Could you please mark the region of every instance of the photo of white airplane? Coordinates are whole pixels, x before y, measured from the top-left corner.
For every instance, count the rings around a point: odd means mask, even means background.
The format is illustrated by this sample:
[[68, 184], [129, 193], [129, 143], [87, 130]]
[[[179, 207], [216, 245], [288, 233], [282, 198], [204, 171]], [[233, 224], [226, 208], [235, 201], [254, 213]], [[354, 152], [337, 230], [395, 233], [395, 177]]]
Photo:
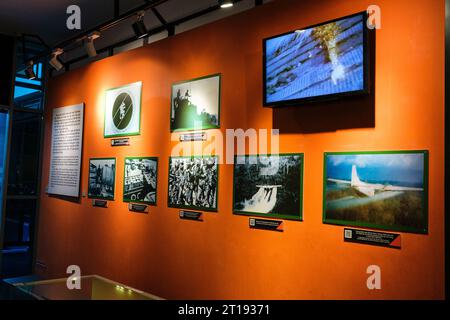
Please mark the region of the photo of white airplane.
[[352, 170], [351, 181], [345, 180], [335, 179], [329, 178], [328, 181], [340, 184], [350, 184], [351, 187], [354, 188], [361, 193], [369, 197], [374, 197], [376, 193], [380, 192], [384, 192], [391, 191], [396, 193], [391, 195], [401, 194], [401, 192], [408, 191], [423, 191], [423, 188], [418, 188], [399, 186], [369, 183], [361, 181], [358, 175], [356, 165], [352, 165]]
[[372, 227], [391, 230], [405, 230], [422, 233], [427, 231], [427, 151], [415, 151], [395, 152], [386, 151], [384, 152], [375, 152], [327, 153], [325, 157], [324, 220], [329, 223]]

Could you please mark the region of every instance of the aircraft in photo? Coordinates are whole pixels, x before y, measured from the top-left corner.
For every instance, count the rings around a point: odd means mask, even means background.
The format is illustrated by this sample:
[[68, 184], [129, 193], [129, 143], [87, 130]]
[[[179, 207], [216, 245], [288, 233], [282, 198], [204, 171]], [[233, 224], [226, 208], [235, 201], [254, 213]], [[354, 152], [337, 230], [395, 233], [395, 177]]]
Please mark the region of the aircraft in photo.
[[374, 197], [377, 192], [391, 192], [393, 196], [396, 194], [400, 194], [404, 191], [423, 191], [423, 188], [419, 188], [399, 186], [387, 185], [383, 184], [369, 183], [361, 181], [358, 175], [356, 165], [352, 165], [352, 171], [351, 180], [344, 180], [328, 178], [328, 181], [340, 184], [350, 184], [350, 186], [358, 191], [363, 194], [369, 197]]

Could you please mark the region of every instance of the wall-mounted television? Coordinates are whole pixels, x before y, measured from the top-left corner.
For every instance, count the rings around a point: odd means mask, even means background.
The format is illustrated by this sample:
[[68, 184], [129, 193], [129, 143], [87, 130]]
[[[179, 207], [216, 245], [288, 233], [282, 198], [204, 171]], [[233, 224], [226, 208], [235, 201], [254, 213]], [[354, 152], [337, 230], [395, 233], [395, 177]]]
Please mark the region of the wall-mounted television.
[[274, 107], [288, 105], [298, 105], [304, 102], [322, 101], [350, 95], [365, 94], [369, 92], [368, 30], [366, 26], [367, 12], [363, 12], [269, 38], [263, 40], [264, 88], [264, 107]]

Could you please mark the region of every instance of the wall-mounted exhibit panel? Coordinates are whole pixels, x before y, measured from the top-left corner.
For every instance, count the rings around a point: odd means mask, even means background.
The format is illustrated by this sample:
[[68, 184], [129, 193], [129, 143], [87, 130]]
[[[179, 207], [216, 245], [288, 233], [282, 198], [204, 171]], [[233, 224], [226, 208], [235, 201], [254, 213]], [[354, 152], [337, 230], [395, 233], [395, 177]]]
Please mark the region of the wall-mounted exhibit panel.
[[194, 209], [208, 211], [217, 211], [218, 191], [218, 156], [195, 156], [193, 157], [171, 157], [169, 161], [168, 206], [176, 208]]
[[284, 154], [271, 156], [261, 155], [239, 156], [235, 157], [233, 191], [233, 209], [235, 213], [298, 220], [302, 220], [302, 210], [303, 158], [303, 154]]
[[221, 75], [218, 74], [176, 83], [172, 87], [171, 122], [171, 131], [184, 131], [208, 129], [220, 128], [220, 103], [221, 81]]
[[117, 88], [106, 90], [105, 113], [105, 121], [104, 134], [105, 138], [111, 137], [130, 136], [140, 134], [140, 127], [142, 82], [137, 82], [132, 84], [127, 85]]
[[51, 153], [49, 179], [47, 193], [52, 194], [78, 198], [80, 190], [81, 158], [82, 154], [83, 136], [84, 108], [84, 103], [72, 106], [53, 109], [52, 128]]
[[88, 192], [88, 196], [93, 199], [114, 200], [115, 192], [116, 158], [94, 158], [89, 160], [89, 169]]
[[158, 159], [153, 157], [127, 157], [125, 160], [124, 170], [123, 197], [123, 202], [134, 202], [155, 205], [157, 201]]
[[[53, 109], [85, 101], [84, 134], [81, 176], [82, 197], [76, 202], [41, 194], [37, 259], [44, 267], [37, 267], [36, 272], [47, 279], [65, 276], [67, 266], [76, 263], [86, 272], [98, 274], [169, 299], [437, 299], [444, 297], [444, 43], [435, 39], [444, 39], [444, 4], [439, 1], [418, 0], [376, 1], [382, 12], [382, 26], [370, 46], [370, 93], [347, 96], [348, 91], [365, 89], [364, 32], [364, 19], [354, 13], [364, 12], [373, 2], [337, 0], [275, 0], [248, 11], [140, 48], [104, 59], [50, 79], [47, 100], [42, 190], [47, 186], [50, 170]], [[315, 103], [275, 108], [264, 108], [264, 83], [276, 91], [268, 99], [279, 101], [314, 97]], [[264, 41], [292, 30], [304, 30], [274, 44], [270, 66], [270, 81], [264, 77]], [[366, 270], [372, 264], [382, 269], [382, 290], [368, 290]], [[248, 161], [255, 155], [280, 155], [278, 168], [271, 162], [232, 164], [236, 154]], [[338, 99], [316, 101], [331, 88], [338, 89]], [[136, 110], [140, 110], [140, 125], [119, 129], [129, 120], [130, 126]], [[326, 26], [327, 20], [335, 22], [313, 36], [309, 26]], [[136, 84], [135, 93], [124, 94], [123, 84]], [[105, 209], [92, 208], [93, 198], [105, 201]], [[290, 83], [306, 89], [287, 94]], [[116, 145], [104, 136], [124, 135]], [[129, 213], [141, 207], [150, 205], [144, 214]], [[374, 245], [377, 237], [385, 238], [386, 246]], [[112, 94], [105, 109], [105, 92]], [[370, 152], [398, 150], [401, 152], [375, 153]], [[371, 241], [361, 238], [371, 232]]]
[[325, 153], [324, 186], [324, 210], [323, 214], [325, 223], [378, 228], [383, 229], [427, 233], [428, 229], [428, 151], [389, 151], [385, 152]]

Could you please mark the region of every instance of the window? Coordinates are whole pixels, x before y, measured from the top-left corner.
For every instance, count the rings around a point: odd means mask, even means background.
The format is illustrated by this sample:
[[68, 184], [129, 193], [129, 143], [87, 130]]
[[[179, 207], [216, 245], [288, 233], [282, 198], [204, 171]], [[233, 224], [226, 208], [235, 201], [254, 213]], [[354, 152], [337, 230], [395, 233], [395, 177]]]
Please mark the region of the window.
[[[3, 202], [2, 201], [3, 199], [4, 181], [5, 162], [7, 147], [7, 140], [8, 118], [8, 114], [5, 112], [0, 111], [0, 206]], [[0, 207], [0, 216], [1, 218], [1, 213], [2, 207]], [[1, 220], [0, 218], [0, 222], [1, 224]]]
[[23, 70], [17, 73], [15, 80], [14, 97], [14, 106], [17, 108], [26, 109], [41, 110], [43, 102], [43, 67], [42, 63], [36, 63], [33, 68], [36, 75], [36, 79], [30, 80], [26, 77]]
[[[36, 43], [29, 43], [23, 51], [23, 43], [19, 41], [16, 53], [16, 65], [20, 70], [16, 70], [14, 81], [14, 98], [0, 108], [0, 206], [0, 220], [2, 235], [0, 245], [0, 278], [15, 277], [31, 274], [33, 270], [35, 228], [37, 221], [37, 213], [39, 193], [41, 146], [43, 120], [44, 80], [47, 71], [44, 62], [36, 62], [33, 68], [37, 78], [30, 80], [25, 74], [23, 61], [27, 61], [41, 52]], [[5, 176], [5, 163], [9, 163], [7, 174]], [[1, 199], [4, 193], [7, 198]], [[1, 113], [2, 108], [7, 113]], [[1, 212], [2, 206], [5, 210]]]

